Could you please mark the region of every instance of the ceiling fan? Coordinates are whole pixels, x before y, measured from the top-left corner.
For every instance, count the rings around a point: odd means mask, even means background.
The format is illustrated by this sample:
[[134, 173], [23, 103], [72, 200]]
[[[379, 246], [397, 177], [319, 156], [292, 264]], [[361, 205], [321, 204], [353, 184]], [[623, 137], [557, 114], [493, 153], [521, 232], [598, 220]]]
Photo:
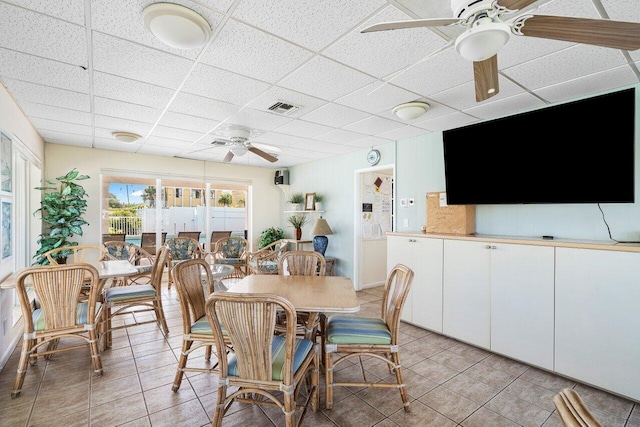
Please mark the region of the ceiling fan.
[[[245, 128], [232, 128], [227, 131], [228, 138], [214, 140], [211, 144], [215, 146], [220, 146], [229, 147], [229, 151], [223, 160], [225, 162], [230, 162], [234, 156], [244, 156], [248, 151], [253, 153], [272, 163], [277, 161], [277, 157], [268, 153], [257, 147], [257, 145], [267, 149], [272, 147], [262, 144], [251, 143], [249, 140], [250, 134], [250, 130]], [[274, 151], [277, 151], [274, 146]]]
[[525, 13], [513, 18], [506, 16], [533, 4], [536, 0], [451, 0], [451, 8], [455, 18], [422, 19], [379, 23], [360, 30], [363, 33], [410, 28], [461, 25], [467, 29], [455, 39], [455, 48], [463, 58], [473, 62], [476, 100], [479, 103], [499, 93], [498, 78], [497, 53], [507, 42], [511, 34], [588, 44], [624, 50], [635, 50], [640, 48], [640, 23], [558, 16], [536, 15]]

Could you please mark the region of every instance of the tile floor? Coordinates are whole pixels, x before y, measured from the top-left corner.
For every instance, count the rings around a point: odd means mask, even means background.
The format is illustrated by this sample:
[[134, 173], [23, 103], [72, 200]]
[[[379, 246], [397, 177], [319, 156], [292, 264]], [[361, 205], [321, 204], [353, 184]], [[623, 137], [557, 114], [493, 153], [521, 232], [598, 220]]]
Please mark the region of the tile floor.
[[[458, 426], [561, 426], [551, 398], [564, 387], [574, 387], [605, 426], [640, 426], [640, 404], [601, 391], [479, 349], [440, 335], [402, 323], [401, 355], [413, 411], [404, 413], [398, 391], [336, 388], [334, 408], [326, 411], [323, 404], [317, 413], [309, 412], [303, 424], [309, 426]], [[48, 362], [40, 359], [37, 365], [29, 368], [21, 395], [13, 400], [10, 396], [19, 354], [19, 346], [0, 374], [0, 426], [208, 426], [211, 422], [215, 401], [216, 374], [188, 373], [177, 393], [170, 391], [181, 343], [181, 318], [175, 288], [169, 290], [164, 286], [164, 306], [171, 334], [165, 338], [153, 323], [114, 332], [113, 347], [102, 354], [104, 376], [92, 376], [87, 349], [81, 349], [57, 355]], [[277, 409], [235, 404], [223, 422], [225, 426], [266, 426], [283, 425], [283, 418]], [[363, 315], [377, 315], [380, 309], [381, 287], [359, 292]], [[388, 375], [386, 368], [364, 364], [370, 375], [381, 377]], [[346, 366], [335, 374], [347, 376], [359, 372]], [[190, 358], [204, 362], [203, 354]]]

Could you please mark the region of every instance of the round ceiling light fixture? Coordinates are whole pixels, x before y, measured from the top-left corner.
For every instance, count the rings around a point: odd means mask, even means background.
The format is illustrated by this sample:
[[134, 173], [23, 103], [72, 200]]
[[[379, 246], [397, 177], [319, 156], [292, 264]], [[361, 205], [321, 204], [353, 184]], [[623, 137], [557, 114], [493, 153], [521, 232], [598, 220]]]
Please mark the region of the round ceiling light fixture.
[[429, 104], [422, 102], [411, 102], [407, 103], [401, 104], [393, 108], [392, 111], [396, 116], [403, 120], [412, 120], [417, 118], [423, 115], [429, 110], [430, 106]]
[[497, 54], [500, 49], [507, 43], [510, 37], [510, 27], [506, 24], [497, 22], [493, 22], [490, 18], [482, 18], [474, 23], [472, 27], [468, 29], [457, 38], [455, 43], [455, 47], [459, 54], [466, 60], [474, 62], [480, 62], [490, 58]]
[[120, 141], [125, 143], [130, 144], [134, 143], [141, 139], [141, 136], [137, 134], [129, 132], [113, 132], [112, 134], [114, 138], [115, 138]]
[[233, 154], [237, 156], [242, 156], [246, 154], [248, 150], [247, 149], [244, 145], [235, 145], [230, 149]]
[[191, 49], [198, 48], [204, 45], [208, 39], [211, 33], [211, 28], [207, 20], [199, 14], [188, 8], [177, 4], [169, 3], [156, 3], [148, 6], [143, 10], [143, 20], [145, 28], [157, 38], [164, 43], [172, 47], [180, 49]]

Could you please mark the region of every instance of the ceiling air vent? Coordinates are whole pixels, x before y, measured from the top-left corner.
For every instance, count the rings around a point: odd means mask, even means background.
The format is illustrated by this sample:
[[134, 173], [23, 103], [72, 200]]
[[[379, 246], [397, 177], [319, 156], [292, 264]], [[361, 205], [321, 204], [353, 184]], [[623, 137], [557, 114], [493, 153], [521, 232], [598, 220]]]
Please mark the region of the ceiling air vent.
[[301, 107], [292, 104], [281, 101], [279, 101], [274, 104], [268, 108], [271, 111], [278, 114], [283, 115], [287, 115], [299, 109]]

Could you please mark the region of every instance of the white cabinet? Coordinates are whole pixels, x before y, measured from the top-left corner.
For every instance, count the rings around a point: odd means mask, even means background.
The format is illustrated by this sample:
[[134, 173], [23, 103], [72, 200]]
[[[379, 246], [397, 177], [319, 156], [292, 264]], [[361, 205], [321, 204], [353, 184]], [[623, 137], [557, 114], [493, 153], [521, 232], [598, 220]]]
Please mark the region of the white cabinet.
[[409, 237], [402, 236], [387, 236], [387, 269], [388, 273], [398, 263], [405, 264], [414, 271], [414, 279], [409, 293], [406, 300], [401, 318], [405, 321], [424, 328], [438, 332], [442, 332], [442, 282], [443, 240], [435, 238]]
[[556, 248], [556, 349], [555, 370], [560, 373], [638, 400], [640, 396], [640, 253], [568, 248]]
[[549, 370], [554, 369], [554, 247], [549, 247], [493, 243], [491, 253], [491, 350], [524, 362]]
[[445, 334], [469, 343], [488, 349], [490, 348], [490, 251], [486, 243], [457, 240], [444, 240], [443, 308], [443, 330]]
[[455, 240], [444, 240], [444, 292], [443, 332], [453, 337], [522, 361], [547, 369], [553, 369], [554, 287], [554, 248], [550, 247]]

